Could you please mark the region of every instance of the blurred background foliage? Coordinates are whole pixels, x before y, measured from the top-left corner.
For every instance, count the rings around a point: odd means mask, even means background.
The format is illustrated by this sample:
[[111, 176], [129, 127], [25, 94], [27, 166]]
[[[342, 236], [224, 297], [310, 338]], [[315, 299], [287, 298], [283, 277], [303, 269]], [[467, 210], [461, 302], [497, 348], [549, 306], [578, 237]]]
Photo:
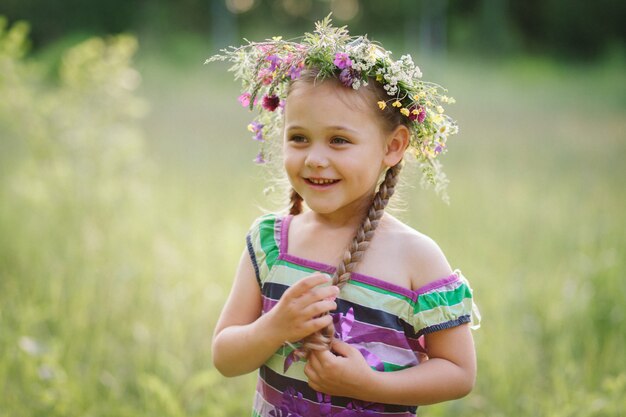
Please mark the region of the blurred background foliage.
[[622, 416], [626, 407], [626, 287], [623, 280], [626, 254], [626, 163], [626, 69], [623, 1], [478, 1], [260, 0], [109, 1], [105, 2], [0, 0], [0, 78], [0, 416], [248, 416], [256, 376], [224, 379], [211, 367], [211, 332], [229, 289], [248, 225], [265, 208], [280, 208], [280, 195], [263, 193], [267, 183], [251, 161], [257, 151], [245, 128], [251, 116], [237, 104], [238, 87], [220, 65], [203, 66], [204, 59], [226, 45], [275, 35], [298, 36], [331, 11], [337, 24], [348, 24], [353, 34], [366, 33], [399, 54], [412, 53], [428, 79], [445, 85], [458, 102], [451, 110], [462, 130], [443, 162], [451, 179], [449, 207], [405, 178], [397, 216], [436, 239], [452, 263], [471, 279], [484, 320], [482, 329], [475, 333], [480, 371], [475, 391], [463, 400], [422, 408], [421, 416]]

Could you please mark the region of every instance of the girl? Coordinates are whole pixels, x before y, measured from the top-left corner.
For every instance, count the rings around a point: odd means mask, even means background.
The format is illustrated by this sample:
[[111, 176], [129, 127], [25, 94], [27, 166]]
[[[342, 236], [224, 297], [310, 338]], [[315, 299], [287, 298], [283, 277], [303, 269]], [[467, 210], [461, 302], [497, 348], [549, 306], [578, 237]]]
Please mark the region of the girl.
[[271, 154], [267, 145], [273, 134], [282, 134], [282, 161], [292, 189], [289, 215], [266, 214], [255, 221], [247, 236], [247, 247], [241, 256], [233, 287], [216, 326], [213, 343], [213, 365], [225, 376], [241, 375], [259, 369], [253, 416], [415, 416], [417, 406], [463, 397], [472, 389], [476, 373], [475, 354], [469, 323], [477, 319], [468, 282], [450, 266], [436, 243], [383, 211], [395, 189], [406, 151], [416, 155], [426, 177], [441, 191], [446, 181], [435, 158], [445, 149], [447, 136], [457, 129], [440, 104], [453, 101], [440, 94], [440, 87], [420, 81], [421, 74], [408, 55], [394, 62], [387, 51], [363, 38], [350, 38], [344, 28], [333, 28], [328, 17], [298, 44], [277, 38], [228, 50], [210, 60], [230, 60], [245, 89], [239, 101], [260, 111], [259, 118], [248, 126], [263, 146], [256, 162], [263, 162]]

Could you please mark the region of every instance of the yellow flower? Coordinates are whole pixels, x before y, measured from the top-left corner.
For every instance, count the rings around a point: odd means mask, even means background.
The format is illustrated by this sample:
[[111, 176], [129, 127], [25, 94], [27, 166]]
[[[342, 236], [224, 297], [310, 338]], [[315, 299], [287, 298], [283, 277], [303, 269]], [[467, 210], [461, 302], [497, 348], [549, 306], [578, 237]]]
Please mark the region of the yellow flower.
[[392, 102], [392, 106], [395, 107], [401, 107], [402, 105], [400, 101], [398, 100], [396, 100], [393, 104]]
[[453, 97], [449, 97], [448, 99], [448, 103], [451, 104], [457, 103], [456, 102], [456, 101]]
[[383, 110], [385, 109], [387, 105], [385, 101], [378, 101], [377, 103], [380, 109]]
[[403, 115], [408, 117], [410, 113], [408, 109], [407, 108], [404, 108], [400, 109], [400, 111]]
[[437, 106], [436, 108], [437, 112], [441, 114], [444, 113], [444, 108], [441, 106]]
[[413, 109], [411, 113], [414, 115], [419, 115], [419, 110], [417, 109]]
[[254, 132], [254, 127], [252, 123], [250, 123], [247, 127], [247, 128], [250, 132]]
[[280, 41], [282, 40], [282, 36], [274, 36], [273, 38], [272, 36], [272, 40], [276, 42]]
[[381, 82], [383, 81], [383, 75], [381, 74], [377, 74], [376, 77], [376, 81]]

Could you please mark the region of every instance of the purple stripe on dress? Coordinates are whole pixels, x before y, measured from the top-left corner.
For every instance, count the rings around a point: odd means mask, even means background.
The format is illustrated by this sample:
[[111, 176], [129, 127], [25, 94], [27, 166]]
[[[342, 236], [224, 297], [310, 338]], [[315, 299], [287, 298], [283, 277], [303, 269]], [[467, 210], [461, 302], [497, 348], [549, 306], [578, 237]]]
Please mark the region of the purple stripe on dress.
[[[415, 339], [407, 339], [406, 335], [404, 332], [355, 320], [352, 326], [349, 334], [350, 338], [349, 343], [354, 344], [381, 343], [396, 348], [416, 351], [420, 351], [419, 342]], [[264, 295], [262, 297], [262, 312], [264, 314], [271, 310], [278, 302], [278, 300], [274, 300]], [[397, 362], [390, 357], [381, 357], [382, 361], [394, 363], [401, 365], [407, 364]]]
[[419, 295], [421, 295], [428, 292], [436, 289], [456, 282], [460, 280], [460, 277], [454, 273], [450, 275], [450, 276], [433, 281], [419, 288], [414, 291]]
[[414, 301], [418, 300], [417, 299], [417, 294], [413, 291], [407, 288], [379, 279], [366, 275], [360, 273], [354, 272], [351, 276], [351, 280], [352, 280], [367, 284], [383, 289], [390, 292], [398, 294], [403, 295]]
[[286, 254], [288, 246], [288, 234], [289, 226], [293, 216], [291, 215], [287, 215], [282, 218], [278, 223], [277, 221], [278, 227], [279, 232], [280, 230], [279, 249], [279, 254]]
[[[346, 408], [330, 404], [330, 396], [319, 394], [321, 403], [310, 401], [304, 398], [298, 398], [297, 391], [281, 393], [259, 377], [257, 385], [257, 392], [263, 400], [276, 408], [283, 406], [288, 412], [299, 412], [304, 411], [306, 416], [328, 416], [335, 415], [347, 409]], [[369, 417], [382, 417], [386, 416], [401, 417], [413, 417], [414, 414], [407, 412], [387, 412], [364, 408], [362, 410], [355, 410], [354, 415], [366, 415]], [[381, 404], [374, 404], [377, 408], [385, 407]], [[292, 410], [295, 406], [298, 410]]]
[[335, 267], [322, 263], [302, 258], [284, 252], [279, 253], [279, 259], [321, 272], [323, 272], [331, 275], [335, 273], [336, 269]]

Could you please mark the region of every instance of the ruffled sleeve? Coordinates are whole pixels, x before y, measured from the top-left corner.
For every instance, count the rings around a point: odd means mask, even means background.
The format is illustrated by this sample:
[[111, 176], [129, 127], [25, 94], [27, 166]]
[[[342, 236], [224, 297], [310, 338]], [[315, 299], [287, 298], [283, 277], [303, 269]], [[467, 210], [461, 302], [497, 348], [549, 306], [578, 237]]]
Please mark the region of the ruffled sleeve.
[[280, 220], [276, 214], [267, 214], [256, 219], [251, 226], [246, 237], [246, 243], [248, 252], [253, 265], [257, 281], [261, 288], [270, 270], [278, 258], [279, 250], [280, 228]]
[[460, 270], [456, 270], [453, 274], [446, 278], [435, 281], [417, 290], [418, 295], [413, 314], [413, 324], [415, 332], [418, 336], [453, 327], [466, 323], [471, 323], [473, 329], [480, 327], [480, 314], [473, 300], [473, 292], [467, 280], [462, 274]]

